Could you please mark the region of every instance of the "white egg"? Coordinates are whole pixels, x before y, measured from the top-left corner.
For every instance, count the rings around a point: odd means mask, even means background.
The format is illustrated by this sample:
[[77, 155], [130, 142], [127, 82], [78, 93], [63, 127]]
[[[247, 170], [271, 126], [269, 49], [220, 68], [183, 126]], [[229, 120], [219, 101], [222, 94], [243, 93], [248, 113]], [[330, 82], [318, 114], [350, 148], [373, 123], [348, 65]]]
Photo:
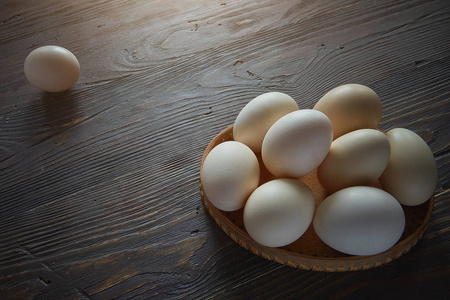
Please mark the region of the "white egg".
[[380, 182], [384, 190], [393, 195], [401, 204], [411, 206], [419, 205], [427, 201], [433, 194], [436, 188], [438, 175], [437, 165], [432, 151], [423, 139], [418, 135], [412, 131], [404, 128], [396, 128], [388, 131], [386, 134], [391, 146], [391, 153], [387, 167], [380, 178]]
[[245, 205], [243, 215], [244, 225], [248, 233], [256, 242], [269, 247], [279, 247], [287, 245], [298, 239], [308, 229], [313, 217], [315, 204], [312, 192], [306, 184], [294, 179], [275, 179], [258, 187], [250, 196]]
[[32, 51], [27, 57], [24, 64], [24, 72], [27, 79], [34, 85], [43, 91], [52, 92], [61, 92], [70, 89], [78, 80], [80, 72], [80, 66], [76, 57], [68, 50], [62, 47], [56, 46], [43, 46]]
[[405, 216], [402, 207], [396, 199], [385, 191], [372, 187], [358, 186], [343, 189], [331, 195], [321, 202], [314, 217], [313, 224], [315, 230], [320, 239], [334, 249], [347, 254], [354, 255], [372, 255], [380, 253], [392, 247], [399, 240], [403, 233], [405, 226]]
[[256, 156], [249, 147], [239, 142], [233, 141], [228, 141], [220, 144], [213, 148], [208, 154], [203, 164], [201, 172], [201, 182], [205, 193], [210, 202], [219, 209], [225, 211], [234, 211], [243, 207], [248, 197], [257, 187], [259, 183], [260, 171], [259, 164]]
[[330, 121], [326, 115], [319, 111], [308, 109], [297, 110], [282, 117], [271, 126], [266, 135], [263, 141], [261, 154], [264, 164], [271, 173], [280, 177], [300, 177], [309, 173], [319, 166], [326, 156], [330, 148], [332, 140], [332, 126]]
[[297, 104], [293, 98], [286, 94], [278, 92], [269, 92], [258, 96], [249, 102], [239, 113], [235, 121], [233, 129], [233, 136], [234, 140], [244, 143], [257, 153], [261, 151], [261, 147], [265, 134], [273, 123], [283, 116], [291, 112], [299, 109]]

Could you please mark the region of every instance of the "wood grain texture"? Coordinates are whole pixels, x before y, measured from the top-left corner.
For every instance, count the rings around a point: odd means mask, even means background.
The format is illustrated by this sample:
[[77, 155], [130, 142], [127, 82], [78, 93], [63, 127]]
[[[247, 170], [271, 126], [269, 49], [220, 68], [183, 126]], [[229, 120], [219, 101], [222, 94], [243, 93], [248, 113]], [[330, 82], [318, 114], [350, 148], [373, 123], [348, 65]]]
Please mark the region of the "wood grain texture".
[[[449, 292], [450, 264], [450, 220], [448, 216], [450, 195], [449, 137], [450, 133], [450, 5], [445, 0], [427, 1], [208, 1], [204, 0], [152, 1], [117, 1], [5, 0], [0, 3], [0, 248], [0, 299], [257, 299], [300, 299], [444, 299]], [[337, 85], [352, 82], [368, 85], [380, 96], [383, 106], [381, 129], [404, 127], [417, 132], [430, 146], [436, 158], [439, 174], [433, 215], [422, 239], [409, 253], [381, 267], [361, 272], [329, 273], [299, 270], [265, 260], [240, 247], [221, 231], [204, 208], [198, 188], [198, 179], [201, 157], [210, 140], [223, 129], [233, 123], [240, 109], [255, 96], [268, 91], [281, 91], [293, 96], [301, 108], [311, 108], [324, 93]], [[23, 73], [23, 61], [34, 48], [51, 44], [60, 45], [72, 51], [80, 61], [81, 77], [70, 91], [54, 94], [41, 92], [27, 82]]]

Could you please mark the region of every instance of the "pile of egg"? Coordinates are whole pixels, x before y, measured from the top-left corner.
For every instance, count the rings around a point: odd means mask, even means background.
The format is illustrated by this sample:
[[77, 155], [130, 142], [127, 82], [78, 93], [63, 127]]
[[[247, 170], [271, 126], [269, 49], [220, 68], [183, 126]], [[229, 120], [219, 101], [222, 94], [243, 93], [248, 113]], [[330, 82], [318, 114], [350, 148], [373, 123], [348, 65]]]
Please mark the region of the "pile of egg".
[[[405, 228], [405, 218], [403, 206], [416, 206], [425, 202], [433, 195], [437, 181], [437, 167], [432, 151], [421, 137], [408, 129], [396, 128], [384, 133], [378, 129], [382, 114], [381, 101], [375, 92], [368, 87], [357, 84], [347, 84], [335, 88], [324, 95], [312, 109], [300, 109], [294, 99], [288, 95], [278, 92], [265, 93], [253, 99], [239, 112], [233, 127], [233, 140], [221, 143], [212, 149], [204, 160], [201, 173], [202, 186], [207, 197], [214, 206], [223, 211], [235, 211], [243, 208], [243, 220], [246, 231], [254, 241], [269, 247], [282, 247], [296, 241], [311, 225], [321, 240], [334, 249], [350, 255], [371, 255], [380, 253], [392, 247], [401, 237]], [[329, 195], [316, 207], [313, 193], [310, 187], [300, 179], [313, 171], [317, 171], [317, 178]], [[265, 168], [275, 177], [260, 185], [260, 167], [257, 156], [260, 156]], [[380, 188], [374, 187], [378, 181]]]

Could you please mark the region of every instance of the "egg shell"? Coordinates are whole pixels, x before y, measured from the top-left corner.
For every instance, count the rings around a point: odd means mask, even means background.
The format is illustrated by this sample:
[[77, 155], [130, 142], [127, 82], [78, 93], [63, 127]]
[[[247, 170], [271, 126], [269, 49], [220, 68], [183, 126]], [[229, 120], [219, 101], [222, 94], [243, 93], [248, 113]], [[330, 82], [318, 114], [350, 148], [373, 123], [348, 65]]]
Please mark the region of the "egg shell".
[[332, 140], [332, 125], [326, 115], [316, 110], [306, 109], [296, 111], [292, 112], [282, 117], [271, 126], [263, 140], [261, 156], [265, 166], [273, 174], [280, 177], [290, 177], [297, 178], [305, 175], [317, 168], [326, 156], [330, 148]]
[[360, 129], [346, 134], [333, 141], [326, 157], [318, 168], [318, 178], [321, 184], [328, 192], [332, 193], [344, 188], [354, 186], [369, 186], [374, 184], [384, 171], [388, 163], [390, 155], [390, 146], [389, 141], [385, 134], [380, 131], [372, 129]]
[[270, 181], [258, 187], [250, 196], [244, 207], [243, 217], [244, 225], [248, 233], [256, 242], [269, 247], [279, 247], [287, 245], [298, 239], [307, 229], [311, 223], [313, 218], [315, 205], [313, 193], [307, 185], [295, 179], [287, 179], [283, 178]]
[[379, 179], [383, 189], [393, 195], [402, 205], [413, 206], [419, 205], [427, 201], [433, 194], [436, 188], [438, 175], [437, 166], [433, 153], [425, 141], [418, 135], [412, 131], [404, 128], [397, 128], [389, 130], [386, 134], [391, 146], [391, 155], [387, 167]]
[[358, 84], [346, 84], [337, 87], [326, 93], [316, 104], [313, 109], [320, 111], [327, 115], [333, 126], [333, 135], [335, 139], [349, 132], [359, 129], [377, 129], [380, 122], [382, 114], [382, 105], [378, 96], [373, 90], [366, 86]]
[[316, 211], [313, 222], [313, 226], [315, 231], [321, 240], [334, 249], [341, 252], [352, 255], [371, 255], [378, 254], [391, 248], [399, 240], [403, 233], [405, 228], [405, 216], [402, 208], [398, 201], [390, 194], [378, 188], [362, 186], [345, 188], [332, 194], [322, 201]]
[[201, 182], [205, 193], [210, 202], [219, 209], [225, 211], [234, 211], [243, 207], [248, 197], [257, 187], [259, 183], [260, 171], [259, 164], [256, 156], [249, 147], [239, 142], [233, 141], [226, 141], [214, 147], [206, 157], [201, 170]]
[[24, 63], [24, 72], [28, 81], [43, 91], [52, 92], [61, 92], [70, 89], [78, 80], [80, 72], [80, 66], [78, 61], [74, 54], [65, 48], [57, 46], [43, 46], [32, 51], [27, 57]]
[[258, 96], [250, 101], [239, 113], [235, 121], [233, 129], [233, 134], [234, 140], [244, 143], [257, 153], [261, 151], [261, 148], [264, 137], [270, 127], [281, 117], [291, 112], [299, 109], [297, 104], [293, 98], [286, 94], [278, 92], [269, 92]]

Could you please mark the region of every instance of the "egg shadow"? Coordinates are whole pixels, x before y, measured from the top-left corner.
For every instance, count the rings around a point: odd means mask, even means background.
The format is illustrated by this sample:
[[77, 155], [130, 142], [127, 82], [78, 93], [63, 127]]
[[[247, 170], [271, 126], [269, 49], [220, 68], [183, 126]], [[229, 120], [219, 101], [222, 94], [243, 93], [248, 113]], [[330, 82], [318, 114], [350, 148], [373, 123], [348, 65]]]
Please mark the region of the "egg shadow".
[[44, 112], [44, 126], [51, 129], [54, 133], [64, 131], [82, 117], [83, 113], [78, 102], [79, 94], [75, 91], [69, 90], [64, 92], [54, 93], [42, 92], [41, 98], [41, 102]]

